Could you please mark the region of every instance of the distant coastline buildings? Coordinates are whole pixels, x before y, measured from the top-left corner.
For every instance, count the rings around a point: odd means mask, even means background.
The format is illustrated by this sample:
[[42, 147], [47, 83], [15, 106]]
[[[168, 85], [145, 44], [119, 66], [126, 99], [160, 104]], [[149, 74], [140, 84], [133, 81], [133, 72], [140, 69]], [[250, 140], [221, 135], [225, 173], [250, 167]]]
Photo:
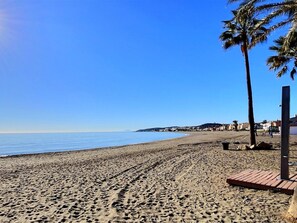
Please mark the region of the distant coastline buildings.
[[[235, 123], [228, 124], [214, 123], [204, 123], [206, 124], [195, 126], [180, 126], [164, 127], [160, 127], [144, 129], [138, 130], [138, 132], [152, 131], [155, 132], [185, 132], [206, 131], [235, 131]], [[255, 124], [255, 129], [260, 132], [268, 132], [270, 131], [275, 133], [279, 133], [281, 129], [281, 120], [271, 121], [264, 120], [264, 121]], [[290, 134], [295, 135], [297, 135], [297, 115], [296, 115], [290, 119]], [[236, 123], [237, 125], [237, 130], [240, 131], [248, 131], [249, 129], [249, 123], [245, 122], [246, 123]]]

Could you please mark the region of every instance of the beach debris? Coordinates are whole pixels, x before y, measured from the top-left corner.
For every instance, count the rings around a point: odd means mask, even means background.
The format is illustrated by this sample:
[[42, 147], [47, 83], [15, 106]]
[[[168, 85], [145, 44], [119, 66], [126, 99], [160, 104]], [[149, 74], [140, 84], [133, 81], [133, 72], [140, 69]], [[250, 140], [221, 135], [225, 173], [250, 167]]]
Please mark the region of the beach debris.
[[238, 145], [237, 149], [240, 150], [249, 150], [250, 149], [249, 145], [245, 144], [242, 144]]
[[268, 143], [266, 143], [262, 141], [263, 142], [261, 142], [257, 145], [257, 149], [262, 150], [269, 150], [273, 148], [274, 147], [270, 144]]
[[256, 145], [253, 145], [249, 146], [250, 151], [251, 150], [253, 150], [257, 149], [257, 146]]
[[293, 194], [289, 209], [288, 210], [288, 211], [285, 217], [286, 218], [291, 222], [297, 222], [297, 186], [294, 190], [294, 194]]
[[257, 145], [253, 145], [243, 144], [239, 144], [237, 148], [237, 150], [269, 150], [273, 148], [273, 146], [271, 144], [263, 142], [261, 142]]

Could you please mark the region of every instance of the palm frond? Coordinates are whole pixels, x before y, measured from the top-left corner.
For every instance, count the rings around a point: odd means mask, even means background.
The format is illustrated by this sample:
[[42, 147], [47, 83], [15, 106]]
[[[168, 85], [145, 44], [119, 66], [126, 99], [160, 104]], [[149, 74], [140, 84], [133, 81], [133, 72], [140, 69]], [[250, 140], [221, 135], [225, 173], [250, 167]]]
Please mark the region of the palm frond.
[[[279, 10], [275, 10], [270, 13], [267, 15], [265, 15], [265, 17], [261, 19], [261, 24], [262, 26], [267, 25], [268, 25], [275, 19], [283, 15], [284, 15], [284, 11], [280, 9]], [[255, 10], [257, 11], [258, 9], [256, 8]]]
[[257, 10], [260, 11], [265, 12], [265, 11], [267, 12], [284, 7], [285, 6], [294, 6], [296, 3], [296, 1], [284, 1], [282, 2], [272, 3], [264, 4], [260, 6], [257, 7]]
[[277, 53], [277, 55], [269, 57], [267, 61], [267, 65], [268, 65], [270, 70], [275, 70], [273, 71], [279, 70], [277, 74], [278, 77], [280, 77], [286, 73], [289, 69], [288, 64], [293, 61], [294, 61], [294, 65], [291, 71], [290, 72], [290, 76], [293, 81], [296, 73], [297, 63], [297, 31], [296, 31], [294, 32], [293, 32], [291, 37], [291, 41], [288, 46], [290, 46], [288, 50], [285, 46], [287, 38], [286, 36], [282, 36], [275, 40], [274, 41], [275, 45], [270, 47], [269, 49]]
[[269, 50], [275, 51], [279, 51], [281, 49], [279, 47], [275, 46], [271, 46], [270, 45]]
[[269, 34], [277, 29], [282, 27], [292, 22], [293, 20], [294, 19], [289, 19], [284, 21], [283, 21], [276, 24], [268, 28], [267, 27], [266, 35], [270, 35]]
[[228, 0], [228, 2], [229, 4], [240, 1], [241, 0]]
[[293, 24], [293, 25], [290, 29], [287, 34], [284, 38], [283, 45], [283, 47], [285, 51], [289, 51], [293, 48], [297, 49], [296, 48], [297, 44], [297, 24]]
[[294, 68], [293, 68], [290, 73], [290, 76], [293, 81], [294, 79], [294, 77], [296, 73], [296, 69]]
[[253, 35], [251, 39], [250, 46], [249, 44], [249, 49], [250, 49], [256, 45], [256, 44], [265, 42], [266, 40], [267, 42], [267, 35], [262, 33], [258, 33], [260, 34]]
[[277, 77], [279, 78], [285, 74], [288, 70], [288, 68], [289, 67], [285, 66], [277, 73]]
[[223, 41], [225, 41], [229, 39], [233, 38], [233, 33], [228, 30], [228, 31], [223, 32], [220, 36], [219, 38]]
[[283, 56], [272, 56], [267, 59], [267, 65], [269, 66], [269, 70], [273, 70], [275, 71], [286, 65], [289, 61], [288, 58], [287, 58]]
[[229, 49], [231, 47], [236, 45], [233, 40], [228, 40], [223, 43], [223, 48], [225, 49]]

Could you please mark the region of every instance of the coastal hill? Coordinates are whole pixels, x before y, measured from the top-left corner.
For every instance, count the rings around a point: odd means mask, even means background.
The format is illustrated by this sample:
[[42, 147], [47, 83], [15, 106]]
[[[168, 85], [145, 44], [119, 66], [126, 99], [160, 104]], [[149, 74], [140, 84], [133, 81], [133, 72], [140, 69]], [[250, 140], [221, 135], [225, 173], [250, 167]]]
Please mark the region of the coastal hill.
[[162, 127], [158, 127], [143, 129], [138, 130], [135, 132], [165, 132], [186, 131], [198, 131], [210, 129], [217, 128], [223, 126], [223, 124], [217, 123], [206, 123], [201, 125], [195, 126], [185, 126], [179, 127], [181, 126]]

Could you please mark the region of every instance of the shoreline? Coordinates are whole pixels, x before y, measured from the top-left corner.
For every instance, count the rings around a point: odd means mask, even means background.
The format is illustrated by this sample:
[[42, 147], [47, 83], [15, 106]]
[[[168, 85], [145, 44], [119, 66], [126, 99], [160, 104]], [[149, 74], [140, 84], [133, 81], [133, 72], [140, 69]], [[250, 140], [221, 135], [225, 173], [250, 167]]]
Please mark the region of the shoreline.
[[[29, 156], [33, 155], [50, 154], [70, 152], [75, 152], [92, 150], [107, 149], [112, 149], [122, 147], [137, 145], [145, 144], [162, 141], [171, 140], [180, 138], [187, 137], [189, 134], [181, 132], [175, 132], [178, 134], [184, 134], [182, 135], [174, 138], [162, 139], [154, 140], [154, 141], [135, 143], [126, 144], [114, 146], [107, 146], [87, 148], [75, 149], [69, 149], [57, 151], [53, 151], [37, 152], [34, 153], [34, 151], [31, 153], [24, 153], [14, 154], [8, 155], [10, 154], [4, 154], [0, 155], [0, 159], [3, 158], [10, 157]], [[36, 134], [41, 134], [39, 133], [33, 133]], [[171, 133], [174, 134], [174, 132]], [[45, 133], [40, 133], [43, 134]], [[19, 134], [18, 132], [17, 134]], [[54, 134], [56, 134], [55, 132]], [[62, 134], [64, 134], [63, 132]], [[68, 134], [67, 132], [66, 134]]]
[[[221, 222], [283, 222], [282, 213], [286, 211], [289, 206], [290, 196], [269, 191], [265, 191], [229, 186], [226, 182], [226, 176], [248, 168], [279, 171], [280, 150], [258, 151], [236, 151], [234, 142], [246, 143], [249, 138], [247, 132], [196, 132], [185, 137], [154, 142], [102, 149], [87, 150], [12, 157], [6, 157], [0, 160], [0, 174], [2, 183], [0, 185], [0, 222], [109, 222]], [[263, 140], [278, 145], [280, 137], [261, 136], [257, 138], [259, 142]], [[230, 143], [230, 150], [223, 150], [221, 142], [227, 138]], [[293, 144], [297, 141], [295, 137], [291, 137]]]
[[[123, 149], [127, 147], [140, 146], [144, 146], [152, 144], [158, 144], [161, 142], [166, 142], [175, 144], [176, 143], [175, 141], [180, 139], [184, 139], [191, 136], [195, 137], [197, 135], [205, 135], [208, 133], [214, 133], [214, 134], [218, 133], [224, 135], [227, 133], [223, 131], [219, 132], [186, 132], [188, 133], [180, 132], [176, 132], [179, 133], [184, 134], [186, 135], [175, 138], [165, 139], [148, 142], [139, 143], [122, 145], [116, 146], [112, 146], [100, 147], [81, 149], [75, 150], [55, 151], [51, 152], [29, 153], [22, 154], [4, 155], [0, 155], [0, 159], [10, 158], [29, 157], [48, 155], [49, 156], [68, 154], [86, 152], [91, 152], [109, 150], [119, 149]], [[239, 136], [233, 136], [228, 138], [224, 137], [217, 139], [224, 140], [232, 139], [235, 137], [239, 137], [246, 134], [248, 132], [241, 132], [242, 134], [239, 132], [237, 132]], [[203, 140], [196, 143], [197, 144], [210, 143], [214, 141], [204, 139], [200, 139]], [[233, 132], [226, 132], [229, 133], [235, 133]], [[180, 145], [184, 145], [182, 144], [177, 144]]]

